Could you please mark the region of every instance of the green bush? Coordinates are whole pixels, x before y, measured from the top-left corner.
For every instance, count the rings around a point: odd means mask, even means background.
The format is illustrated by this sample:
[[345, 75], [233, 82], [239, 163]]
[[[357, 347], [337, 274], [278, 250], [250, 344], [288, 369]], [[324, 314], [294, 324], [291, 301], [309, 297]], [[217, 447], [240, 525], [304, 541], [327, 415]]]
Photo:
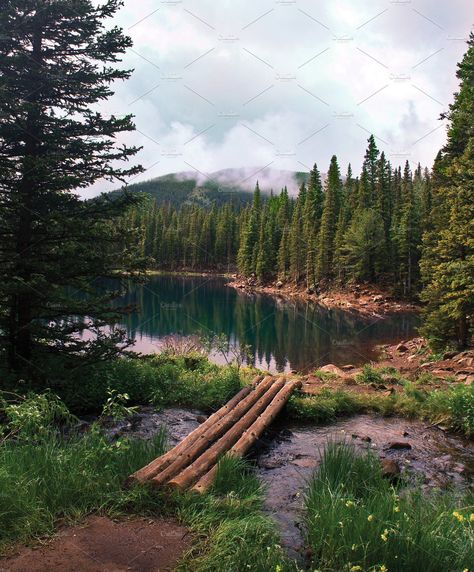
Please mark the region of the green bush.
[[345, 444], [329, 444], [324, 453], [321, 465], [311, 481], [306, 501], [308, 541], [312, 550], [314, 568], [324, 571], [385, 571], [394, 572], [412, 570], [438, 572], [472, 570], [474, 565], [474, 511], [473, 498], [459, 499], [448, 493], [424, 495], [420, 490], [396, 490], [382, 477], [379, 460], [369, 452], [364, 455], [358, 455], [352, 446]]
[[357, 397], [350, 393], [342, 391], [333, 391], [329, 389], [325, 389], [316, 395], [308, 396], [295, 395], [290, 398], [287, 408], [288, 414], [293, 418], [307, 422], [312, 422], [320, 424], [334, 421], [337, 417], [357, 413], [361, 409], [357, 401]]
[[469, 437], [474, 436], [474, 386], [458, 385], [446, 391], [438, 390], [434, 391], [429, 394], [426, 401], [425, 408], [430, 418], [434, 421], [444, 422], [452, 428], [465, 433]]

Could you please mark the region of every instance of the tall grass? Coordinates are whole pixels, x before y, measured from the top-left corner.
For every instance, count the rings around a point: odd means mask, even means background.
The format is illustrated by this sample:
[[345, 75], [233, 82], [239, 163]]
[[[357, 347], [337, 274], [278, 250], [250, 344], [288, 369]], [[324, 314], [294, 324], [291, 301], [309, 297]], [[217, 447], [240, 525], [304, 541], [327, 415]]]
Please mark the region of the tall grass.
[[246, 572], [297, 572], [297, 565], [288, 559], [279, 543], [279, 538], [275, 523], [262, 513], [263, 497], [264, 492], [258, 480], [246, 462], [225, 456], [220, 462], [215, 484], [210, 494], [201, 496], [189, 495], [179, 496], [179, 517], [203, 540], [195, 545], [182, 561], [179, 570], [183, 572]]
[[447, 493], [423, 494], [421, 490], [396, 490], [382, 477], [379, 460], [370, 453], [359, 456], [349, 444], [329, 444], [324, 453], [320, 467], [311, 481], [306, 501], [308, 540], [312, 550], [314, 568], [324, 571], [397, 571], [438, 572], [474, 570], [474, 500], [471, 496], [463, 499]]
[[165, 437], [162, 432], [149, 442], [124, 439], [112, 443], [95, 427], [91, 432], [83, 436], [72, 436], [67, 440], [52, 431], [37, 440], [7, 440], [0, 444], [0, 546], [12, 541], [25, 540], [34, 536], [51, 533], [59, 520], [75, 520], [93, 511], [124, 512], [133, 506], [135, 511], [150, 510], [155, 502], [160, 506], [161, 500], [155, 497], [154, 502], [145, 490], [123, 491], [124, 478], [165, 451]]

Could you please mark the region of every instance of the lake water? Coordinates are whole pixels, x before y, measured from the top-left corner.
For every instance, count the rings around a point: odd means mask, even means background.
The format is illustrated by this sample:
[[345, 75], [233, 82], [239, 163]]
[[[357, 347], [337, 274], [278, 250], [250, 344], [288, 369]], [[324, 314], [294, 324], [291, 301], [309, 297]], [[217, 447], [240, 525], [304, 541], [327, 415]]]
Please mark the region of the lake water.
[[[312, 302], [282, 299], [262, 294], [250, 295], [227, 286], [224, 278], [160, 275], [151, 277], [144, 285], [134, 286], [121, 302], [132, 307], [136, 305], [136, 310], [125, 316], [122, 324], [136, 341], [135, 350], [146, 353], [159, 352], [163, 338], [171, 335], [190, 336], [203, 333], [207, 335], [224, 334], [233, 346], [248, 345], [251, 351], [251, 361], [258, 367], [272, 371], [307, 371], [328, 363], [358, 365], [377, 357], [376, 345], [397, 342], [415, 335], [419, 319], [415, 313], [398, 314], [387, 317], [363, 317], [355, 313], [337, 309], [330, 310]], [[216, 361], [223, 362], [222, 356], [215, 356]]]

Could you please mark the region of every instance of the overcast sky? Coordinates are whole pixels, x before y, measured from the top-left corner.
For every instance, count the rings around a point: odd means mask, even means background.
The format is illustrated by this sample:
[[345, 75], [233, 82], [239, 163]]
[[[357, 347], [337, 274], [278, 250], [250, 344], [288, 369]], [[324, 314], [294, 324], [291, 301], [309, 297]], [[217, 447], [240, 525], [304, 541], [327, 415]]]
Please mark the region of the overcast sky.
[[[169, 172], [192, 171], [203, 177], [216, 170], [231, 167], [245, 167], [258, 178], [258, 169], [265, 166], [286, 170], [309, 170], [314, 162], [326, 172], [331, 155], [337, 154], [343, 172], [350, 161], [358, 173], [369, 133], [373, 133], [393, 164], [412, 163], [430, 166], [445, 137], [445, 123], [439, 120], [440, 113], [446, 110], [457, 87], [456, 65], [466, 49], [465, 43], [474, 21], [473, 0], [258, 0], [127, 0], [116, 20], [133, 39], [134, 45], [124, 57], [123, 65], [136, 69], [128, 82], [117, 85], [116, 95], [101, 107], [105, 113], [134, 113], [137, 131], [125, 137], [126, 142], [144, 146], [137, 159], [148, 170], [133, 181], [146, 180]], [[85, 194], [111, 189], [109, 184], [100, 184]]]

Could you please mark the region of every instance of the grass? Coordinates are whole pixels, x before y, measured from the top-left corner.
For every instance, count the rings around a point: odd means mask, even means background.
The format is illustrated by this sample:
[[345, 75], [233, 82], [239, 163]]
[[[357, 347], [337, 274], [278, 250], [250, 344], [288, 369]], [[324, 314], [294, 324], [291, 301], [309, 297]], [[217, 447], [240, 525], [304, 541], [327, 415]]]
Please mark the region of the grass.
[[122, 514], [176, 517], [196, 535], [192, 550], [183, 557], [179, 570], [239, 572], [243, 570], [289, 572], [297, 569], [284, 555], [274, 523], [262, 513], [263, 490], [251, 467], [245, 461], [225, 457], [220, 462], [216, 481], [211, 491], [204, 495], [171, 493], [140, 485], [125, 490], [123, 484], [126, 477], [165, 451], [165, 436], [162, 431], [149, 441], [123, 438], [113, 441], [107, 438], [99, 424], [92, 425], [87, 434], [79, 435], [65, 429], [74, 421], [57, 397], [49, 393], [39, 396], [30, 396], [19, 404], [5, 406], [4, 413], [8, 421], [6, 435], [0, 443], [0, 552], [5, 551], [13, 544], [52, 534], [59, 524], [73, 524], [93, 512], [117, 517]]
[[52, 384], [52, 390], [59, 395], [71, 410], [77, 413], [99, 412], [108, 399], [108, 389], [129, 395], [130, 404], [153, 404], [160, 407], [175, 405], [194, 407], [207, 411], [214, 410], [226, 403], [240, 388], [252, 378], [254, 372], [247, 369], [230, 366], [220, 366], [212, 363], [202, 354], [174, 355], [164, 353], [140, 358], [123, 358], [104, 364], [99, 364], [89, 369], [78, 370], [75, 374], [67, 373], [64, 378], [58, 377]]
[[215, 484], [210, 493], [202, 496], [186, 495], [179, 496], [179, 516], [203, 541], [194, 546], [183, 559], [179, 568], [181, 572], [205, 572], [210, 571], [242, 572], [247, 570], [258, 572], [297, 572], [297, 566], [285, 556], [273, 521], [262, 513], [263, 497], [262, 487], [247, 463], [238, 459], [224, 457], [220, 462]]
[[416, 384], [405, 382], [403, 391], [386, 395], [375, 393], [356, 393], [339, 390], [325, 389], [316, 395], [295, 394], [290, 399], [288, 405], [288, 412], [291, 417], [304, 422], [327, 423], [335, 420], [339, 417], [358, 413], [373, 412], [386, 416], [393, 415], [424, 419], [432, 423], [439, 423], [455, 431], [461, 432], [471, 438], [474, 434], [474, 386], [454, 385], [446, 389], [438, 389], [428, 392], [419, 389]]
[[123, 482], [127, 476], [162, 453], [165, 447], [165, 438], [162, 432], [150, 441], [121, 439], [112, 444], [97, 427], [84, 436], [72, 436], [66, 439], [53, 431], [37, 440], [6, 440], [0, 446], [0, 547], [15, 541], [25, 541], [33, 537], [53, 533], [59, 520], [72, 522], [81, 518], [93, 511], [114, 514], [129, 512], [150, 512], [162, 507], [159, 501], [156, 505], [138, 489], [129, 491], [123, 490]]
[[474, 566], [474, 497], [459, 498], [450, 493], [425, 495], [418, 489], [414, 490], [394, 489], [387, 480], [382, 478], [379, 460], [369, 452], [359, 456], [349, 444], [329, 444], [324, 453], [320, 467], [310, 484], [306, 502], [308, 539], [313, 555], [313, 568], [323, 571], [373, 571], [394, 572], [412, 570], [423, 572], [438, 572], [472, 570]]

